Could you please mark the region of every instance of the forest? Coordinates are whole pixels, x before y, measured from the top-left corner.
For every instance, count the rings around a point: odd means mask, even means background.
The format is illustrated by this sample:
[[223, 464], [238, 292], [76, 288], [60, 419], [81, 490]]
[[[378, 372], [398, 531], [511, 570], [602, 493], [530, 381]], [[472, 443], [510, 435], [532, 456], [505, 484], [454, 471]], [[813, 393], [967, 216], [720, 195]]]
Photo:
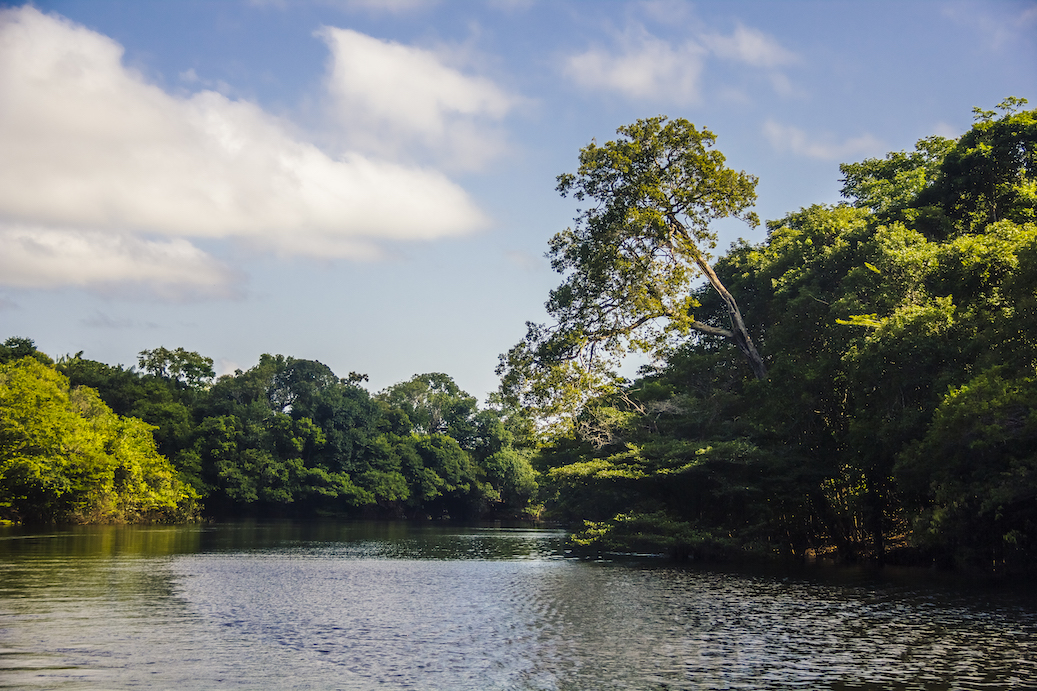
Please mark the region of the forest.
[[182, 348], [143, 350], [135, 367], [112, 366], [75, 355], [52, 361], [25, 338], [10, 338], [0, 348], [0, 448], [3, 454], [0, 517], [19, 522], [174, 521], [200, 516], [296, 516], [475, 519], [487, 514], [526, 517], [538, 485], [527, 453], [515, 447], [507, 419], [495, 410], [480, 410], [475, 399], [459, 389], [449, 376], [437, 373], [419, 375], [373, 396], [363, 386], [364, 376], [353, 373], [342, 379], [320, 362], [264, 354], [253, 368], [215, 379], [211, 359]]
[[[182, 348], [142, 350], [135, 366], [109, 365], [72, 354], [52, 359], [25, 337], [9, 337], [0, 348], [0, 520], [19, 523], [181, 521], [207, 517], [259, 516], [550, 520], [572, 527], [574, 545], [596, 551], [668, 553], [679, 558], [720, 559], [751, 555], [1006, 570], [1037, 568], [1037, 110], [1025, 110], [1025, 99], [1008, 98], [994, 110], [976, 109], [974, 126], [958, 138], [926, 137], [912, 150], [840, 166], [843, 202], [804, 208], [768, 222], [765, 242], [736, 244], [716, 258], [713, 220], [736, 217], [755, 227], [756, 177], [728, 168], [711, 132], [682, 119], [650, 118], [619, 129], [616, 140], [583, 148], [576, 173], [559, 175], [558, 190], [584, 207], [571, 227], [553, 236], [546, 254], [563, 281], [548, 297], [549, 324], [529, 324], [526, 338], [500, 358], [500, 390], [483, 407], [444, 373], [427, 373], [371, 394], [361, 373], [340, 377], [320, 362], [267, 353], [253, 368], [215, 378], [212, 359]], [[630, 352], [650, 361], [631, 379], [618, 374]]]

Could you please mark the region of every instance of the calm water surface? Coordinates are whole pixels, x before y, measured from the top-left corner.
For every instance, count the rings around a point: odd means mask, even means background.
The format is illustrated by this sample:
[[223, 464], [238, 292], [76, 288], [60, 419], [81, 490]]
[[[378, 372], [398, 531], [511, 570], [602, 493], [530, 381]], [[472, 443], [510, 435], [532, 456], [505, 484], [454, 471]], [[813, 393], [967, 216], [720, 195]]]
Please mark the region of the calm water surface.
[[715, 571], [655, 562], [587, 562], [566, 556], [562, 532], [359, 523], [343, 524], [270, 523], [164, 528], [103, 527], [38, 533], [0, 529], [0, 688], [95, 689], [580, 689], [982, 689], [1037, 688], [1037, 602], [1022, 590], [941, 584], [888, 570], [879, 576], [861, 571], [818, 569], [772, 574]]

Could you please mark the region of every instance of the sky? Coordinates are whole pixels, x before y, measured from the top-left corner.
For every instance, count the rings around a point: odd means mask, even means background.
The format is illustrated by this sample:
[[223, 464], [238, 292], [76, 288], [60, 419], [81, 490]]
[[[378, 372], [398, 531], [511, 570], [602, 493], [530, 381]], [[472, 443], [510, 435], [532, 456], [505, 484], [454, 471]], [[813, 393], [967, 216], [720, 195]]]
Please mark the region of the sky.
[[[263, 352], [319, 360], [341, 375], [366, 373], [372, 393], [424, 372], [444, 372], [480, 400], [497, 387], [497, 357], [523, 338], [527, 321], [544, 322], [547, 293], [562, 280], [543, 257], [551, 236], [571, 225], [578, 206], [555, 193], [557, 175], [575, 170], [581, 147], [615, 138], [616, 128], [656, 115], [685, 118], [714, 132], [730, 167], [759, 176], [757, 214], [773, 220], [811, 204], [840, 202], [839, 164], [908, 149], [926, 135], [958, 136], [972, 126], [974, 106], [990, 109], [1009, 95], [1037, 101], [1037, 1], [736, 1], [732, 2], [511, 0], [56, 0], [0, 4], [0, 339], [25, 336], [53, 357], [80, 352], [87, 358], [131, 367], [143, 349], [183, 347], [213, 358], [218, 375], [251, 368]], [[736, 239], [764, 242], [767, 229], [726, 220], [717, 224], [720, 254]]]

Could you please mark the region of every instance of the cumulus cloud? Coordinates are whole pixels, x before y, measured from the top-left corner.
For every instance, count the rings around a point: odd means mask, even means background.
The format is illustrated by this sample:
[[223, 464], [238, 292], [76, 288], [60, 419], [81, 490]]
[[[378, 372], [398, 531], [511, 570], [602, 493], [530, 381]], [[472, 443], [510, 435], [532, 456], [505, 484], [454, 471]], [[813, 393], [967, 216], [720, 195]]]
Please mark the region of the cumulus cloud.
[[822, 160], [836, 160], [845, 161], [854, 156], [879, 154], [887, 149], [883, 142], [869, 133], [835, 142], [831, 137], [813, 137], [804, 131], [793, 126], [783, 125], [769, 119], [763, 126], [764, 134], [775, 149], [781, 152], [790, 152], [796, 155]]
[[235, 361], [224, 358], [221, 358], [216, 361], [214, 369], [217, 377], [221, 377], [225, 375], [231, 375], [237, 373], [243, 369], [241, 365]]
[[117, 294], [140, 288], [159, 297], [174, 299], [197, 297], [227, 297], [235, 294], [236, 272], [183, 239], [152, 240], [100, 231], [87, 231], [3, 224], [0, 229], [0, 275], [5, 285], [22, 288], [46, 288], [60, 285], [93, 288], [105, 293]]
[[745, 27], [739, 24], [730, 36], [715, 34], [702, 37], [703, 44], [719, 57], [736, 61], [758, 68], [775, 68], [795, 64], [800, 60], [797, 55], [781, 46], [775, 39], [755, 29]]
[[479, 167], [505, 149], [504, 139], [494, 126], [520, 101], [485, 78], [467, 75], [447, 65], [432, 51], [378, 39], [347, 29], [324, 27], [318, 34], [329, 46], [332, 56], [327, 83], [337, 121], [344, 127], [349, 145], [371, 152], [399, 156], [415, 144], [453, 167], [470, 169]]
[[568, 58], [564, 69], [568, 76], [585, 88], [618, 92], [630, 98], [664, 97], [677, 102], [694, 102], [698, 100], [698, 85], [703, 66], [704, 48], [690, 41], [676, 47], [650, 34], [641, 27], [629, 31], [620, 39], [618, 53], [599, 48], [593, 48]]
[[618, 39], [614, 50], [596, 47], [567, 58], [564, 67], [565, 74], [585, 88], [617, 92], [629, 98], [656, 98], [682, 103], [693, 103], [699, 100], [700, 81], [708, 58], [715, 57], [770, 71], [775, 90], [783, 94], [793, 93], [794, 89], [777, 69], [799, 62], [798, 56], [780, 45], [775, 39], [757, 30], [738, 25], [730, 36], [713, 33], [695, 35], [682, 43], [672, 43], [653, 35], [640, 25], [632, 24]]
[[25, 7], [0, 11], [0, 195], [0, 282], [21, 286], [109, 286], [128, 281], [147, 283], [160, 293], [226, 294], [237, 275], [194, 245], [188, 238], [225, 238], [283, 255], [363, 258], [377, 254], [380, 240], [423, 240], [468, 233], [487, 221], [462, 189], [439, 172], [352, 152], [335, 158], [292, 135], [289, 127], [250, 102], [232, 100], [209, 90], [185, 98], [169, 94], [122, 64], [122, 47], [110, 39], [64, 19]]

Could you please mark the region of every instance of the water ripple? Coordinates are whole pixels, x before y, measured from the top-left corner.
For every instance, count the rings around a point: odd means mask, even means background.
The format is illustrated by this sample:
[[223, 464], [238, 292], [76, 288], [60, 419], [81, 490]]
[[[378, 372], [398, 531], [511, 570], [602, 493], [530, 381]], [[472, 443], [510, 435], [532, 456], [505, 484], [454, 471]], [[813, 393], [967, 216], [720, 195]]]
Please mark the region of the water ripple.
[[30, 545], [0, 553], [0, 688], [70, 688], [483, 689], [571, 691], [586, 689], [1026, 689], [1037, 676], [1037, 609], [1031, 599], [982, 590], [945, 588], [845, 572], [783, 576], [720, 572], [650, 563], [594, 563], [565, 558], [561, 534], [551, 531], [516, 531], [332, 527], [280, 532], [236, 526], [196, 536], [196, 548], [185, 549], [183, 536], [169, 538], [173, 547], [163, 552], [117, 550], [90, 554]]

